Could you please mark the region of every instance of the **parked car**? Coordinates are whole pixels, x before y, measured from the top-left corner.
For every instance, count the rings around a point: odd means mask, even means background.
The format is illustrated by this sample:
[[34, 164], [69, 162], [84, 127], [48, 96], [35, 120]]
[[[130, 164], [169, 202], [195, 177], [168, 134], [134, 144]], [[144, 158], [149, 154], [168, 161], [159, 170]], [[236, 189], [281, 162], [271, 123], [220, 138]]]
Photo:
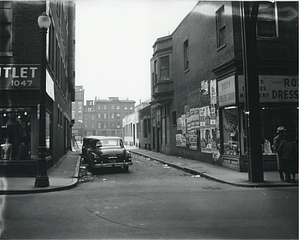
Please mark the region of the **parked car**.
[[92, 139], [90, 143], [90, 147], [87, 151], [87, 155], [89, 167], [92, 173], [95, 169], [113, 167], [123, 167], [124, 172], [128, 172], [129, 168], [132, 164], [131, 155], [124, 147], [123, 140], [119, 137], [98, 137]]
[[82, 144], [82, 148], [81, 153], [82, 163], [88, 163], [88, 161], [87, 150], [91, 147], [91, 143], [92, 139], [98, 138], [101, 136], [87, 136], [83, 138]]

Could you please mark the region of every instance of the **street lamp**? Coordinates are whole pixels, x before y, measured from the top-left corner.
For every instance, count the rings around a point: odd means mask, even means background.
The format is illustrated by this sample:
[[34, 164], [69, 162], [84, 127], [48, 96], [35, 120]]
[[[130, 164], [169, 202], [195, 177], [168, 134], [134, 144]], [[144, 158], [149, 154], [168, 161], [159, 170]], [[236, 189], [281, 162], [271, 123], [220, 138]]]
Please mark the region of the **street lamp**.
[[42, 35], [41, 52], [41, 67], [40, 92], [39, 99], [40, 97], [39, 118], [39, 151], [38, 168], [38, 172], [35, 181], [35, 187], [49, 187], [49, 179], [47, 174], [46, 151], [47, 151], [46, 144], [46, 39], [47, 29], [50, 27], [51, 21], [50, 17], [44, 12], [38, 18], [38, 24]]

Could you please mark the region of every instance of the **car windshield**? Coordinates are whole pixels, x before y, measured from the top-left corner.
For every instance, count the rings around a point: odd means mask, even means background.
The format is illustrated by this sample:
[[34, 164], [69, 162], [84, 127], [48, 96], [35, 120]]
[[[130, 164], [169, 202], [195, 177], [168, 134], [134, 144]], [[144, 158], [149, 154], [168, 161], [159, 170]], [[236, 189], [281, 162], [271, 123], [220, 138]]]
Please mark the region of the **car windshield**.
[[101, 145], [102, 147], [115, 146], [121, 146], [122, 148], [122, 141], [119, 139], [104, 139], [102, 140], [101, 141]]

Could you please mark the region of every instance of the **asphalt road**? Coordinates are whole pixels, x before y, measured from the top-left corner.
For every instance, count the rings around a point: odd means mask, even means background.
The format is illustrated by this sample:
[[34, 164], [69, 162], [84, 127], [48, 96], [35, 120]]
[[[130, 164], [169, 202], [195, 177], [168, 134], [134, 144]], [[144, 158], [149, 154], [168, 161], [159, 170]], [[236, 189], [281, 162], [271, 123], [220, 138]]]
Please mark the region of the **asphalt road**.
[[39, 194], [13, 195], [6, 196], [4, 211], [2, 215], [2, 238], [11, 239], [132, 239], [258, 239], [298, 239], [298, 188], [243, 188], [215, 182], [195, 176], [139, 156], [133, 156], [134, 165], [125, 173], [118, 169], [99, 171], [96, 175], [92, 176], [83, 169], [81, 181], [76, 188], [65, 191]]

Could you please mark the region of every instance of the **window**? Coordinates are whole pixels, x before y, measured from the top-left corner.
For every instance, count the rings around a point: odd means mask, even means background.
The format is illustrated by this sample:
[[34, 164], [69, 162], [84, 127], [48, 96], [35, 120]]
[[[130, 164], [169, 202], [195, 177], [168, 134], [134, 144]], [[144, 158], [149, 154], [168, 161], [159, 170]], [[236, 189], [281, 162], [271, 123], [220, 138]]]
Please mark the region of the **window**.
[[148, 137], [148, 129], [147, 122], [148, 124], [148, 119], [143, 119], [143, 128], [144, 132], [143, 130], [144, 135], [143, 133], [145, 139], [146, 138]]
[[107, 117], [107, 114], [105, 112], [103, 115], [104, 119], [108, 118]]
[[114, 113], [111, 113], [111, 119], [114, 119], [115, 117]]
[[224, 11], [224, 6], [222, 6], [216, 13], [216, 17], [217, 35], [217, 46], [218, 48], [224, 46], [225, 44], [225, 36], [226, 30], [225, 26]]
[[93, 110], [90, 108], [88, 108], [88, 112], [91, 112]]
[[99, 104], [97, 107], [100, 111], [101, 108]]
[[166, 57], [161, 57], [160, 60], [161, 65], [160, 66], [160, 79], [161, 81], [165, 81], [170, 79], [170, 71], [169, 60], [169, 56], [164, 56]]
[[98, 128], [101, 128], [101, 122], [98, 123]]
[[120, 108], [120, 106], [117, 106], [117, 110], [121, 109]]
[[98, 113], [97, 115], [98, 119], [101, 119], [101, 113]]
[[158, 83], [157, 82], [157, 77], [158, 79], [157, 74], [157, 60], [155, 60], [154, 63], [154, 77], [153, 81], [154, 79], [154, 84]]
[[104, 105], [104, 109], [106, 109], [106, 105]]
[[172, 116], [173, 127], [174, 126], [178, 125], [177, 124], [177, 122], [176, 111], [173, 111]]
[[12, 10], [11, 5], [13, 4], [9, 1], [1, 1], [0, 4], [0, 56], [7, 55], [4, 53], [11, 52], [12, 50], [12, 44], [11, 35], [12, 31], [11, 27], [12, 17]]
[[257, 19], [257, 37], [262, 38], [273, 38], [278, 37], [277, 16], [277, 12], [276, 3], [268, 2], [260, 2], [259, 7]]
[[187, 39], [184, 43], [184, 69], [185, 71], [189, 69], [189, 65], [188, 54], [188, 46], [189, 48], [188, 44], [188, 40]]
[[111, 105], [111, 109], [114, 110], [114, 105]]

